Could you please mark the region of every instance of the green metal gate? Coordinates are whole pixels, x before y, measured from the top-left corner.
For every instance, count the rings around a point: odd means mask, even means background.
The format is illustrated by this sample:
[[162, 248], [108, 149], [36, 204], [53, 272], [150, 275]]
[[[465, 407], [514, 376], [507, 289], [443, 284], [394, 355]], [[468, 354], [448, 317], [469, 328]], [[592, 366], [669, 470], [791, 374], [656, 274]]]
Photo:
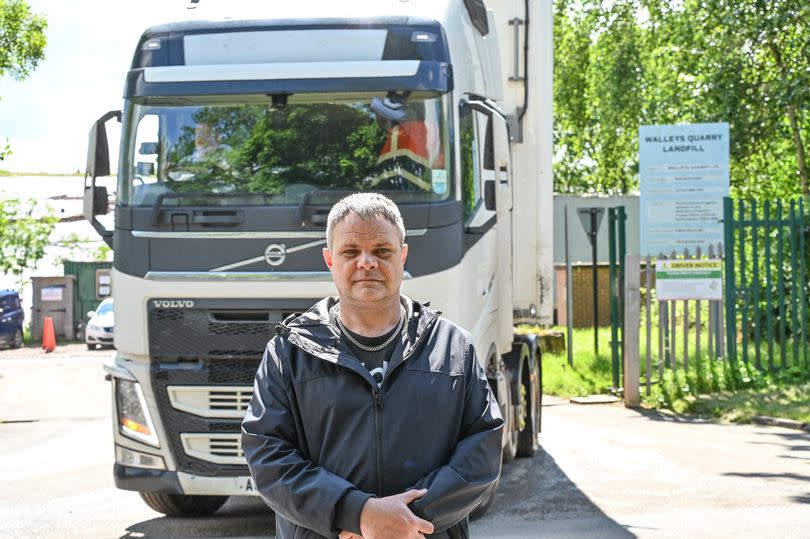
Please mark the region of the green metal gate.
[[734, 201], [724, 198], [725, 246], [725, 298], [728, 360], [734, 365], [741, 359], [745, 363], [753, 362], [756, 368], [770, 371], [792, 367], [809, 370], [807, 302], [809, 298], [807, 246], [808, 226], [803, 201], [779, 202]]

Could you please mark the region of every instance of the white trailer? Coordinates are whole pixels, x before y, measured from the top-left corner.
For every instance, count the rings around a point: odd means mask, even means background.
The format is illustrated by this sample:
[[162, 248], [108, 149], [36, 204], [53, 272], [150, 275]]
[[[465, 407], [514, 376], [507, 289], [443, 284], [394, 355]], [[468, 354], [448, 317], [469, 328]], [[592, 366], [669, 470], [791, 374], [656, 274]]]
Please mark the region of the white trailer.
[[[251, 396], [254, 373], [275, 323], [336, 291], [320, 257], [328, 208], [350, 191], [380, 191], [399, 204], [405, 220], [410, 251], [403, 292], [426, 301], [469, 330], [505, 416], [504, 461], [536, 452], [540, 428], [541, 366], [536, 338], [514, 334], [515, 322], [551, 323], [552, 218], [551, 133], [552, 77], [552, 1], [491, 0], [489, 12], [481, 0], [377, 0], [346, 2], [240, 2], [226, 7], [193, 0], [176, 21], [145, 30], [126, 78], [123, 110], [105, 114], [91, 128], [84, 215], [113, 248], [117, 357], [105, 367], [112, 381], [116, 485], [139, 492], [150, 507], [173, 516], [215, 512], [228, 496], [255, 494], [240, 446], [239, 424]], [[113, 230], [106, 229], [96, 217], [107, 211], [107, 192], [94, 179], [111, 174], [105, 124], [115, 118], [122, 123]]]

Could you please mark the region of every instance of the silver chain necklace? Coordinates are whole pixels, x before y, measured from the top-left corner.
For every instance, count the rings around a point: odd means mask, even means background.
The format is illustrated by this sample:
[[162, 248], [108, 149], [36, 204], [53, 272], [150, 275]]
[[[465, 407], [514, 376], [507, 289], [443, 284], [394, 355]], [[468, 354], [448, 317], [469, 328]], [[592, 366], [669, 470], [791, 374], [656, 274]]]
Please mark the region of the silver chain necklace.
[[341, 333], [348, 338], [350, 342], [360, 349], [367, 352], [377, 352], [387, 347], [401, 332], [404, 325], [405, 316], [402, 313], [395, 331], [392, 334], [386, 341], [379, 345], [375, 346], [366, 346], [357, 341], [349, 332], [345, 327], [339, 317], [339, 312], [335, 319], [341, 332]]

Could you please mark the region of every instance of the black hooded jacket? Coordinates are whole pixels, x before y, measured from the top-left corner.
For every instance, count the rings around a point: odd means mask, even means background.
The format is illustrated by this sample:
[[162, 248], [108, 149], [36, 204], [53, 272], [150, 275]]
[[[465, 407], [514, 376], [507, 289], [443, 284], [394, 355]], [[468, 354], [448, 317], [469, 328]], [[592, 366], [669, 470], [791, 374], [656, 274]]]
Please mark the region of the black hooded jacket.
[[378, 387], [368, 371], [342, 342], [329, 322], [329, 311], [337, 298], [326, 298], [302, 315], [291, 317], [276, 328], [277, 335], [269, 342], [255, 380], [253, 397], [242, 425], [242, 446], [258, 491], [275, 513], [278, 539], [314, 539], [337, 536], [341, 529], [359, 533], [360, 512], [368, 497], [396, 495], [410, 489], [427, 489], [427, 494], [409, 505], [414, 514], [434, 524], [434, 538], [468, 538], [468, 515], [494, 486], [500, 472], [503, 419], [470, 340], [470, 334], [420, 303], [402, 297], [408, 312], [403, 336], [394, 349], [384, 382]]

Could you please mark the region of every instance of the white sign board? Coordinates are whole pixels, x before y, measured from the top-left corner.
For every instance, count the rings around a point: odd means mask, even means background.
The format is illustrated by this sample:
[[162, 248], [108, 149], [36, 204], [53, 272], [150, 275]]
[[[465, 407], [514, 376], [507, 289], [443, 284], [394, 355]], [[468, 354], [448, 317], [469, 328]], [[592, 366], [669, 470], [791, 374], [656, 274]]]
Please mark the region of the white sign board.
[[704, 255], [712, 244], [715, 254], [723, 240], [723, 198], [729, 195], [729, 129], [727, 123], [641, 126], [639, 130], [640, 188], [640, 234], [641, 256], [662, 254], [668, 256], [674, 251], [679, 255], [687, 248], [693, 255], [699, 246]]
[[661, 300], [722, 300], [722, 262], [718, 260], [656, 260], [656, 299]]
[[53, 286], [51, 287], [43, 287], [41, 290], [41, 301], [45, 301], [60, 302], [63, 300], [63, 296], [64, 286]]

